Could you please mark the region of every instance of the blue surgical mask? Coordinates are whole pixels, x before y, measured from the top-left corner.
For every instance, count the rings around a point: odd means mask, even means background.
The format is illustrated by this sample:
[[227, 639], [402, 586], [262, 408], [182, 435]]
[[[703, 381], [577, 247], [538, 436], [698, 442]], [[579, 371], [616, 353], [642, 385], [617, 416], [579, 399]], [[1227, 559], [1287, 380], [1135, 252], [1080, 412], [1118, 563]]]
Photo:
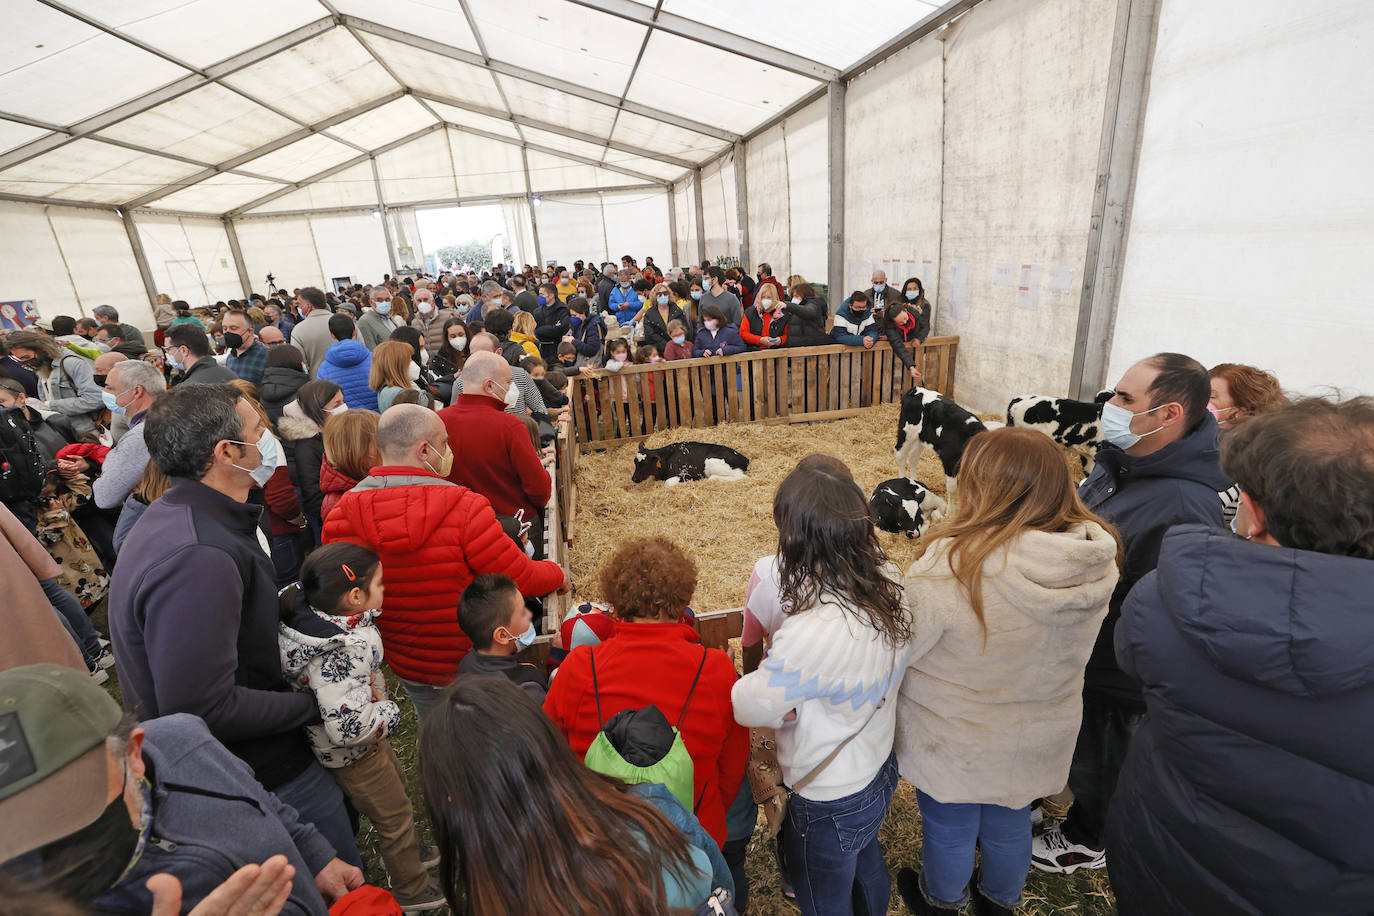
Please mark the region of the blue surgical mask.
[[543, 295], [538, 295], [537, 300], [539, 305], [545, 305], [547, 302], [547, 298]]
[[529, 647], [534, 641], [536, 637], [536, 632], [532, 621], [524, 632], [513, 636], [514, 641], [519, 650], [523, 650]]
[[260, 455], [260, 462], [258, 466], [250, 469], [237, 465], [233, 466], [250, 474], [258, 487], [264, 487], [273, 474], [280, 465], [281, 458], [277, 441], [269, 430], [264, 429], [257, 443], [248, 443], [237, 440], [228, 440], [244, 446], [255, 445]]
[[703, 292], [702, 290], [691, 290], [691, 298], [694, 300], [699, 300], [702, 298]]
[[632, 284], [628, 281], [623, 281], [619, 284], [622, 289], [629, 289]]
[[164, 350], [167, 363], [173, 370], [183, 370], [184, 366], [172, 353], [171, 349]]
[[680, 346], [684, 344], [685, 340], [685, 335], [677, 335], [672, 338], [672, 342]]
[[102, 392], [102, 400], [106, 408], [116, 414], [125, 414], [126, 409], [118, 404], [117, 396], [107, 390]]
[[1134, 413], [1121, 406], [1109, 402], [1103, 405], [1102, 424], [1104, 438], [1110, 443], [1124, 450], [1131, 448], [1145, 436], [1158, 432], [1162, 426], [1143, 434], [1136, 434], [1131, 431], [1130, 425], [1134, 417], [1155, 411], [1164, 404], [1139, 413]]
[[876, 282], [872, 284], [872, 289], [876, 292], [880, 292], [885, 288], [885, 284]]
[[669, 304], [670, 300], [670, 296], [661, 294], [656, 297], [658, 305], [660, 306]]
[[390, 301], [379, 301], [374, 303], [374, 308], [377, 313], [384, 316], [389, 315], [391, 309], [391, 305]]
[[904, 294], [905, 298], [909, 301], [915, 301], [921, 294], [916, 290], [907, 290]]

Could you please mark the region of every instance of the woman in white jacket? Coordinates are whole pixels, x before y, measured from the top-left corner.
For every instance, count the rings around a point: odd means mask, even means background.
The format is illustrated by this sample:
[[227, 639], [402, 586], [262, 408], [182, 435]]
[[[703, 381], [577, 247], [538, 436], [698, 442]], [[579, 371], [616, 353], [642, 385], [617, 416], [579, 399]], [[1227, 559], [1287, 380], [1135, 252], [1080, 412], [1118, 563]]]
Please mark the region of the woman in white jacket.
[[786, 868], [803, 915], [886, 914], [891, 887], [877, 836], [897, 783], [897, 764], [892, 752], [896, 694], [906, 667], [906, 654], [912, 631], [897, 575], [878, 543], [863, 492], [836, 459], [817, 455], [803, 460], [780, 484], [774, 501], [774, 520], [780, 534], [777, 553], [780, 605], [785, 616], [760, 667], [737, 682], [731, 695], [735, 718], [741, 725], [776, 728], [778, 757], [786, 784], [793, 788], [779, 840], [785, 852]]
[[978, 916], [1009, 915], [1020, 899], [1031, 856], [1030, 802], [1063, 789], [1081, 719], [1084, 670], [1117, 579], [1119, 542], [1112, 527], [1085, 508], [1071, 482], [1061, 449], [1039, 432], [1014, 428], [992, 431], [972, 439], [962, 458], [958, 513], [929, 535], [904, 580], [906, 601], [913, 613], [915, 634], [897, 708], [896, 752], [903, 776], [916, 787], [923, 821], [922, 874], [906, 867], [898, 873], [898, 889], [913, 914], [954, 914], [968, 899], [976, 846], [981, 848], [981, 870], [973, 903]]

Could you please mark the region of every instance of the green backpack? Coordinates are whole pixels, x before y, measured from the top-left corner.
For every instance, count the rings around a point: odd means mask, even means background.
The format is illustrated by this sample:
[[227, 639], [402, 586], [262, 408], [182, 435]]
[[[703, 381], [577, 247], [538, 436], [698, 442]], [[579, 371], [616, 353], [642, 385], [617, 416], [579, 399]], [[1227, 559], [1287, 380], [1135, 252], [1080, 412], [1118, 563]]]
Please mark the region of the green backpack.
[[585, 754], [584, 764], [593, 771], [618, 778], [629, 784], [663, 783], [687, 810], [696, 811], [693, 797], [694, 769], [691, 757], [681, 737], [680, 729], [692, 699], [707, 657], [704, 647], [702, 658], [676, 725], [670, 727], [664, 715], [653, 703], [640, 709], [626, 709], [617, 713], [608, 721], [603, 720], [593, 652], [590, 657], [599, 732]]

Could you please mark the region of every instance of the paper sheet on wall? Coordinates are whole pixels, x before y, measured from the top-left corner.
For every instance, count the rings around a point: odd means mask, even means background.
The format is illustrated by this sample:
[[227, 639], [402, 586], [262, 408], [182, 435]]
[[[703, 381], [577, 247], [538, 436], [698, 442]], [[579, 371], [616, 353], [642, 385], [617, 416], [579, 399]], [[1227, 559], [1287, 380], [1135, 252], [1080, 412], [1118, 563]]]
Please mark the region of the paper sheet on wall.
[[1010, 287], [1016, 285], [1015, 280], [1015, 270], [1014, 265], [1007, 263], [999, 263], [995, 265], [994, 285]]
[[967, 289], [967, 262], [959, 261], [951, 261], [949, 268], [949, 284], [948, 300], [950, 316], [953, 320], [962, 321], [967, 317], [966, 301]]
[[1022, 264], [1020, 270], [1020, 281], [1018, 288], [1017, 304], [1020, 309], [1035, 311], [1038, 307], [1040, 280], [1042, 268], [1038, 265]]
[[1073, 268], [1064, 266], [1057, 266], [1051, 269], [1048, 282], [1048, 288], [1053, 293], [1061, 294], [1071, 292], [1073, 285]]

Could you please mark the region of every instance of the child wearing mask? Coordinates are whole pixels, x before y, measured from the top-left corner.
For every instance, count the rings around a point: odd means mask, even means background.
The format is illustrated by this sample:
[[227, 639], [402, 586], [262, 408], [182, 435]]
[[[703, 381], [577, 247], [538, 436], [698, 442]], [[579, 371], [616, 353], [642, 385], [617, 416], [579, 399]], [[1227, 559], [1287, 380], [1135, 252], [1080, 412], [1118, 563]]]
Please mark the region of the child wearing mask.
[[381, 839], [382, 857], [390, 877], [394, 897], [408, 911], [436, 909], [444, 905], [443, 892], [426, 870], [439, 864], [438, 849], [421, 845], [406, 788], [405, 774], [387, 738], [401, 724], [399, 707], [387, 698], [385, 681], [380, 670], [383, 657], [382, 639], [374, 622], [384, 599], [383, 572], [378, 556], [366, 547], [339, 541], [314, 550], [302, 564], [300, 581], [280, 592], [279, 648], [283, 673], [296, 690], [314, 692], [323, 722], [305, 727], [317, 760], [331, 771], [357, 810], [370, 819]]
[[461, 595], [458, 611], [458, 624], [472, 642], [473, 648], [459, 664], [457, 675], [482, 675], [506, 677], [526, 692], [538, 703], [543, 704], [547, 688], [547, 679], [536, 665], [517, 661], [516, 654], [532, 645], [536, 635], [531, 613], [513, 580], [502, 574], [478, 575]]
[[693, 350], [694, 357], [735, 355], [745, 351], [746, 346], [738, 331], [734, 326], [726, 324], [724, 314], [718, 306], [713, 303], [702, 308], [702, 329], [698, 332]]
[[673, 320], [668, 325], [669, 342], [665, 346], [663, 350], [663, 358], [668, 361], [692, 358], [693, 354], [693, 344], [688, 342], [686, 328], [683, 321]]

